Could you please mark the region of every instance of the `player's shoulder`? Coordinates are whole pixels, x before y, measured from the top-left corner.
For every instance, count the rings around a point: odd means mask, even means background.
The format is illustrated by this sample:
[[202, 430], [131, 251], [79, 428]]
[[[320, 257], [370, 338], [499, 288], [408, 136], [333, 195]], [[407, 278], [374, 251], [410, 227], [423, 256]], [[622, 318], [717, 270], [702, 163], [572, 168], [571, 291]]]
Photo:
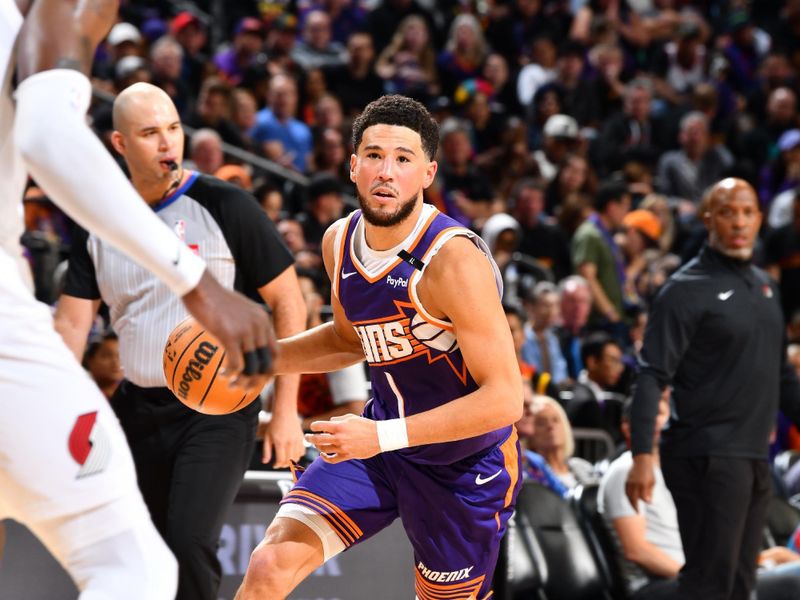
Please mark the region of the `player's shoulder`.
[[204, 174], [199, 174], [191, 187], [187, 190], [187, 194], [192, 198], [202, 204], [207, 204], [213, 206], [219, 205], [224, 207], [237, 206], [246, 201], [246, 206], [258, 205], [255, 197], [249, 192], [240, 187], [213, 176]]

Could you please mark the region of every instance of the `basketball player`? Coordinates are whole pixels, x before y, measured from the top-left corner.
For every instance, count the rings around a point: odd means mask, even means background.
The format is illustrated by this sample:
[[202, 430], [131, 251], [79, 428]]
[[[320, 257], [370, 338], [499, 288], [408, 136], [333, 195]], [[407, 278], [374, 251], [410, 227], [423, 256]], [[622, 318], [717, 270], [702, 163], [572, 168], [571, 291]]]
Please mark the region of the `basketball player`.
[[423, 202], [423, 190], [431, 184], [438, 166], [433, 160], [439, 139], [436, 123], [420, 103], [401, 96], [386, 96], [368, 105], [354, 123], [350, 176], [357, 187], [361, 210], [334, 224], [324, 235], [323, 254], [332, 285], [333, 321], [278, 343], [281, 351], [275, 367], [280, 372], [317, 372], [339, 369], [365, 358], [369, 362], [373, 396], [362, 416], [348, 415], [313, 423], [307, 438], [323, 453], [298, 479], [253, 555], [237, 600], [282, 599], [306, 576], [335, 554], [370, 537], [400, 516], [415, 552], [416, 593], [419, 598], [484, 599], [491, 595], [490, 585], [500, 543], [520, 485], [518, 440], [512, 424], [522, 415], [523, 395], [512, 339], [501, 305], [500, 275], [481, 239]]
[[[228, 370], [243, 375], [237, 380], [246, 388], [264, 385], [271, 331], [262, 309], [217, 284], [202, 262], [145, 206], [84, 121], [92, 90], [87, 76], [96, 45], [116, 19], [116, 0], [0, 0], [0, 393], [4, 415], [0, 422], [0, 517], [12, 517], [29, 527], [68, 571], [81, 592], [81, 600], [173, 599], [177, 580], [176, 563], [153, 526], [136, 484], [134, 467], [121, 430], [105, 399], [54, 331], [49, 308], [35, 301], [30, 289], [30, 275], [22, 259], [19, 239], [22, 232], [21, 201], [27, 173], [31, 173], [50, 198], [80, 223], [107, 238], [162, 278], [192, 313], [222, 340], [229, 352]], [[19, 83], [14, 102], [10, 85], [14, 68]]]
[[[81, 357], [101, 299], [109, 306], [112, 326], [120, 337], [120, 355], [125, 377], [111, 400], [132, 451], [140, 488], [155, 524], [179, 562], [178, 600], [216, 600], [222, 570], [215, 554], [225, 514], [236, 495], [253, 452], [260, 402], [254, 402], [233, 415], [207, 416], [184, 406], [166, 386], [162, 362], [164, 342], [187, 313], [180, 301], [154, 276], [95, 236], [81, 230], [74, 234], [65, 286], [56, 311], [56, 327], [76, 356]], [[258, 293], [272, 309], [276, 334], [287, 337], [305, 330], [305, 307], [291, 256], [275, 227], [251, 195], [234, 185], [182, 168], [184, 137], [177, 109], [166, 92], [148, 83], [137, 83], [122, 91], [114, 101], [112, 145], [124, 158], [135, 189], [161, 219], [202, 258], [218, 281], [241, 292]], [[275, 466], [287, 467], [304, 454], [302, 432], [297, 413], [298, 375], [278, 377], [276, 399], [265, 435], [265, 455], [268, 460], [275, 445]]]

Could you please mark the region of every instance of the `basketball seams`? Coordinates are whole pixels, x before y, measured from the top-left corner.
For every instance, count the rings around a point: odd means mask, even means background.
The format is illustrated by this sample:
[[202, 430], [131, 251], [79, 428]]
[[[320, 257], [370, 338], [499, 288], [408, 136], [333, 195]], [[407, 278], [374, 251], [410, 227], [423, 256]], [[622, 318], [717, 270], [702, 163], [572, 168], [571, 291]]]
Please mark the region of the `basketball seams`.
[[175, 376], [182, 359], [188, 350], [192, 347], [194, 343], [199, 337], [203, 335], [204, 330], [200, 330], [200, 332], [189, 342], [181, 353], [179, 357], [175, 360], [174, 365], [173, 372], [171, 378], [170, 388], [174, 390], [175, 384]]

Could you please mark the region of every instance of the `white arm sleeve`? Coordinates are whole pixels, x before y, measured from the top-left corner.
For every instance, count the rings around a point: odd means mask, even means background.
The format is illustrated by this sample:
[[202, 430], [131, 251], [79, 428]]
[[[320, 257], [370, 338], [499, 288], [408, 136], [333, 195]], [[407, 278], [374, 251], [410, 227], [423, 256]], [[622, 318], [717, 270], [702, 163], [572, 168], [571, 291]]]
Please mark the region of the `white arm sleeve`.
[[195, 288], [206, 266], [153, 212], [135, 190], [99, 140], [87, 125], [85, 118], [91, 96], [91, 85], [87, 77], [77, 71], [66, 69], [53, 69], [36, 74], [23, 81], [16, 91], [17, 111], [14, 134], [16, 143], [30, 173], [53, 201], [83, 227], [103, 238], [159, 277], [178, 295], [182, 296]]

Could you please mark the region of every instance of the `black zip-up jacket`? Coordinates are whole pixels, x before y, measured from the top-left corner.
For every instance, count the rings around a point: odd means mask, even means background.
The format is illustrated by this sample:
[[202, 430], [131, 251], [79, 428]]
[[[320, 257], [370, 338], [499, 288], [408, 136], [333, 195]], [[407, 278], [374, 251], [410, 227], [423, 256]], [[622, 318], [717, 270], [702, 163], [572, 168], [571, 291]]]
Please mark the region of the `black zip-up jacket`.
[[645, 334], [631, 417], [633, 455], [652, 452], [654, 422], [660, 393], [666, 385], [673, 385], [671, 418], [661, 437], [661, 454], [676, 457], [718, 456], [767, 459], [770, 434], [775, 426], [778, 405], [793, 422], [800, 423], [800, 383], [787, 360], [783, 317], [777, 284], [763, 271], [748, 262], [732, 259], [706, 246], [696, 257], [671, 277], [654, 300]]

